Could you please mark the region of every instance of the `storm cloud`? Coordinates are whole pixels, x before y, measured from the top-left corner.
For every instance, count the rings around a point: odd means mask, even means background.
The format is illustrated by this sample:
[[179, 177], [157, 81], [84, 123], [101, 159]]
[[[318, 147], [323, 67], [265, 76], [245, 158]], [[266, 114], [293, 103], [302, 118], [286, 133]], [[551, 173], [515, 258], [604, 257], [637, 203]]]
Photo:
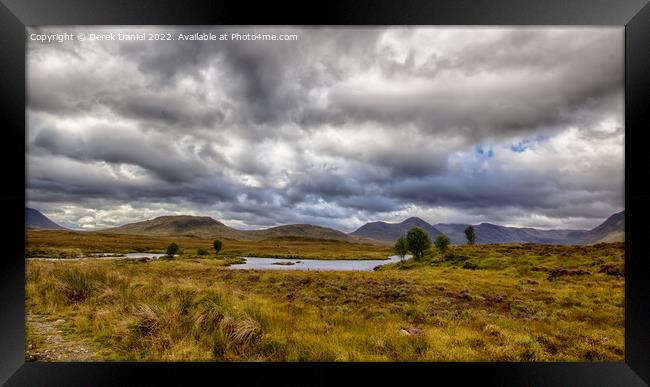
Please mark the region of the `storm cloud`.
[[398, 221], [417, 215], [432, 223], [488, 221], [508, 225], [553, 228], [590, 228], [624, 207], [623, 28], [547, 27], [488, 28], [427, 27], [327, 28], [305, 27], [46, 27], [29, 29], [30, 33], [168, 33], [175, 38], [181, 33], [230, 33], [296, 34], [294, 41], [103, 41], [28, 42], [27, 203], [67, 227], [90, 229], [114, 226], [166, 214], [206, 214], [237, 228], [254, 228], [293, 223], [311, 223], [350, 231], [370, 220]]

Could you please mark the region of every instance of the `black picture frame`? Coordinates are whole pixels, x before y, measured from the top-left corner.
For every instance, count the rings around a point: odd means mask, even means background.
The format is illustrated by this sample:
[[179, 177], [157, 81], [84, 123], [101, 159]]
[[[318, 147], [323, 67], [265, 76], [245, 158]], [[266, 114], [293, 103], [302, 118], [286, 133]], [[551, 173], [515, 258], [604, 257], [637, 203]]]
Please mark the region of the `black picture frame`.
[[[434, 384], [444, 380], [457, 384], [582, 386], [640, 386], [650, 384], [650, 303], [649, 258], [644, 255], [645, 222], [649, 219], [650, 191], [647, 184], [647, 164], [644, 133], [648, 129], [650, 82], [650, 7], [645, 0], [492, 0], [397, 1], [383, 0], [311, 3], [266, 2], [258, 4], [246, 2], [149, 0], [145, 1], [17, 0], [0, 0], [0, 113], [2, 130], [0, 160], [6, 177], [0, 189], [5, 217], [3, 239], [5, 250], [0, 259], [0, 382], [13, 386], [23, 385], [86, 386], [133, 384], [140, 380], [149, 384], [185, 383], [199, 376], [216, 385], [231, 380], [239, 384], [267, 384], [272, 381], [287, 385], [331, 384], [344, 382], [365, 385], [390, 382], [403, 384], [418, 383]], [[374, 25], [609, 25], [625, 27], [625, 202], [626, 212], [625, 361], [617, 363], [363, 363], [322, 364], [282, 363], [25, 363], [24, 226], [25, 188], [25, 168], [18, 160], [25, 160], [25, 27], [32, 25], [91, 25], [95, 24], [114, 25], [336, 25], [351, 24]]]

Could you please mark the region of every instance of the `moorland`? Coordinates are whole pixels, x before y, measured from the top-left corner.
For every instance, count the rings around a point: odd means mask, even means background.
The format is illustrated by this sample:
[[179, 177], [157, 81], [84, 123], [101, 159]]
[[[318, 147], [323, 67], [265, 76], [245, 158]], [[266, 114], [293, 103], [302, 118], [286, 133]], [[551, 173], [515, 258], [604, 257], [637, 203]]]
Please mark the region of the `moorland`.
[[[72, 343], [82, 342], [93, 351], [92, 359], [112, 361], [605, 361], [624, 360], [624, 242], [576, 246], [546, 245], [528, 243], [465, 245], [453, 245], [443, 252], [430, 247], [419, 260], [409, 259], [368, 272], [282, 271], [230, 270], [241, 255], [256, 256], [339, 258], [385, 258], [392, 253], [390, 246], [296, 237], [249, 241], [222, 239], [223, 249], [217, 254], [209, 249], [211, 240], [190, 236], [147, 236], [73, 232], [61, 230], [27, 230], [26, 256], [78, 257], [100, 252], [161, 252], [172, 239], [182, 248], [178, 256], [164, 260], [128, 260], [84, 259], [26, 260], [26, 303], [28, 316], [56, 326], [59, 334]], [[27, 360], [58, 360], [49, 348], [47, 334], [27, 325]], [[64, 360], [86, 359], [82, 355], [72, 351]], [[208, 255], [198, 255], [198, 248], [210, 251]]]

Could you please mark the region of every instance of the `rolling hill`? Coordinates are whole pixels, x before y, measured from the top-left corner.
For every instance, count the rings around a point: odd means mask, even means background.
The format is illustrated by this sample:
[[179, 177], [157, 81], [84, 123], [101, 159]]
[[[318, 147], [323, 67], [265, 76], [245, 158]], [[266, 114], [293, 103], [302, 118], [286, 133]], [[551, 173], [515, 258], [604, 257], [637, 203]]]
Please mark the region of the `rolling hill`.
[[324, 227], [306, 224], [297, 224], [280, 226], [258, 230], [240, 230], [232, 228], [210, 217], [179, 215], [181, 216], [162, 216], [150, 220], [128, 224], [102, 231], [110, 233], [138, 235], [180, 235], [195, 236], [203, 238], [227, 238], [241, 240], [259, 240], [283, 237], [300, 237], [322, 239], [328, 239], [348, 241], [360, 241], [359, 238], [352, 237], [340, 231]]
[[215, 237], [225, 237], [234, 239], [238, 236], [239, 230], [231, 228], [209, 217], [205, 217], [184, 215], [176, 216], [163, 216], [148, 220], [124, 225], [119, 227], [102, 230], [105, 232], [122, 234], [145, 235], [192, 235], [204, 238]]
[[51, 220], [39, 211], [31, 208], [25, 207], [25, 224], [27, 228], [48, 229], [58, 229], [63, 230], [65, 228], [57, 224]]
[[337, 240], [350, 241], [351, 239], [348, 235], [340, 231], [334, 229], [318, 226], [306, 224], [295, 224], [291, 225], [279, 226], [261, 230], [239, 231], [242, 233], [261, 239], [267, 239], [290, 236], [293, 237], [299, 237]]

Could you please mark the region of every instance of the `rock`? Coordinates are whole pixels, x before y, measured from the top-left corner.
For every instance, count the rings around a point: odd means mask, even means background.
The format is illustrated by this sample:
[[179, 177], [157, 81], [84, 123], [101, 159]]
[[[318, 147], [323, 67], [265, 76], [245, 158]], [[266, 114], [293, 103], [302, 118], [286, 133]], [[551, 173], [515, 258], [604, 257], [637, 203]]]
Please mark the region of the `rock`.
[[63, 319], [58, 319], [60, 320], [56, 320], [54, 323], [54, 324], [58, 324], [65, 323], [65, 320]]
[[459, 294], [460, 298], [468, 300], [472, 298], [471, 297], [469, 293], [469, 289], [465, 288], [464, 290], [463, 288]]
[[406, 328], [402, 327], [399, 332], [404, 335], [417, 336], [424, 336], [425, 332], [421, 329], [416, 327], [410, 327]]

